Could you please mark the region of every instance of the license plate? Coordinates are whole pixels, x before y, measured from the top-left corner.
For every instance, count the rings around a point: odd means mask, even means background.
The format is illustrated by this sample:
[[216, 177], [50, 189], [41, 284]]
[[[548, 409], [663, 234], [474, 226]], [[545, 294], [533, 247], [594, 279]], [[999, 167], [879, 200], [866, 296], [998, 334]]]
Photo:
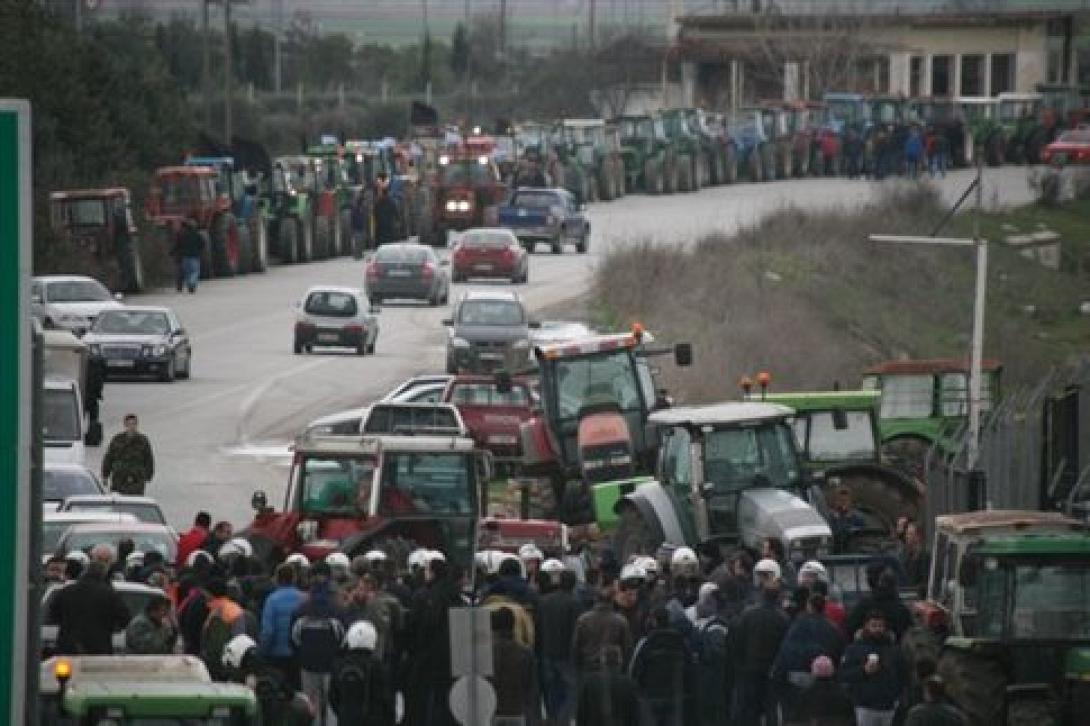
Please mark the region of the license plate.
[[397, 269], [393, 270], [389, 270], [387, 274], [391, 277], [410, 277], [412, 273], [410, 270], [404, 270]]
[[131, 368], [135, 366], [135, 362], [131, 360], [107, 360], [107, 366], [113, 368]]
[[336, 342], [339, 340], [339, 336], [337, 333], [329, 332], [322, 332], [317, 335], [317, 340], [320, 342]]
[[485, 263], [483, 264], [476, 264], [473, 268], [477, 271], [492, 271], [493, 267], [491, 264]]

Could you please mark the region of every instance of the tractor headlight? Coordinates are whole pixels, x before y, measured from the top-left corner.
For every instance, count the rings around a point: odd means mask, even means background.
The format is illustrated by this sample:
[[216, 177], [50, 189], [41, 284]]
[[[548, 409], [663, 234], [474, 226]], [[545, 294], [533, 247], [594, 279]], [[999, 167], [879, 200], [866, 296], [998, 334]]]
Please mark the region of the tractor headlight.
[[471, 206], [469, 202], [465, 200], [457, 202], [457, 207], [458, 211], [465, 212], [469, 211]]
[[451, 340], [451, 347], [456, 348], [466, 349], [471, 347], [471, 343], [463, 338], [459, 337], [453, 337]]
[[454, 200], [448, 200], [445, 205], [445, 209], [450, 212], [457, 211], [459, 203]]

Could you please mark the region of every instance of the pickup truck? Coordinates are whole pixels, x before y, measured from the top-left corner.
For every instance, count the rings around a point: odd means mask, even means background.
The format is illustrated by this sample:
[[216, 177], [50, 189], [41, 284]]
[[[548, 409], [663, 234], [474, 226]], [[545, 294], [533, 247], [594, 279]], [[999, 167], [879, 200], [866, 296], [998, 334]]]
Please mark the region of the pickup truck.
[[492, 453], [498, 467], [506, 466], [513, 469], [521, 460], [522, 454], [520, 434], [520, 424], [530, 419], [535, 401], [535, 396], [529, 382], [521, 378], [511, 379], [509, 391], [501, 392], [501, 385], [495, 377], [487, 376], [462, 375], [452, 379], [444, 393], [443, 401], [453, 404], [459, 411], [471, 438], [482, 448]]
[[573, 195], [565, 189], [555, 188], [518, 188], [498, 211], [499, 226], [509, 228], [528, 252], [533, 252], [535, 245], [540, 242], [548, 243], [553, 254], [561, 254], [565, 243], [573, 244], [579, 253], [587, 253], [590, 239], [590, 223], [583, 213], [584, 206], [578, 203]]

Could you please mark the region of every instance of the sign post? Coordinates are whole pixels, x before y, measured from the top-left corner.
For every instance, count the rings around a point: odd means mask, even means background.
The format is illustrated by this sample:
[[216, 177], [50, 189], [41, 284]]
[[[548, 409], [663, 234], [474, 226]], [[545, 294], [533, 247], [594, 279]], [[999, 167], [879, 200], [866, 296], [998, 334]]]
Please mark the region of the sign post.
[[30, 517], [31, 395], [31, 333], [29, 311], [29, 289], [31, 258], [31, 155], [30, 104], [24, 100], [0, 99], [0, 284], [0, 413], [0, 553], [0, 628], [0, 720], [12, 724], [24, 723], [27, 701], [28, 660], [33, 660], [37, 674], [37, 658], [27, 659]]

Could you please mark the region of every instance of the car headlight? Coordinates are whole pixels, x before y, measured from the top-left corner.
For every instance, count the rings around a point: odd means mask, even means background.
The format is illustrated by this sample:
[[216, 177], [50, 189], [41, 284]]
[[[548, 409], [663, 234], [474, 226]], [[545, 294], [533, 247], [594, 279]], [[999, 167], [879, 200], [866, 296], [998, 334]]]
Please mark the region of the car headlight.
[[160, 356], [164, 355], [167, 351], [167, 346], [163, 344], [159, 344], [152, 347], [152, 354], [155, 356]]
[[453, 337], [450, 342], [451, 347], [458, 348], [470, 348], [470, 342], [460, 337]]
[[445, 205], [446, 211], [457, 211], [458, 207], [458, 203], [454, 200], [448, 200]]
[[464, 200], [459, 202], [458, 203], [458, 211], [463, 211], [461, 212], [469, 211], [470, 207], [470, 203]]

